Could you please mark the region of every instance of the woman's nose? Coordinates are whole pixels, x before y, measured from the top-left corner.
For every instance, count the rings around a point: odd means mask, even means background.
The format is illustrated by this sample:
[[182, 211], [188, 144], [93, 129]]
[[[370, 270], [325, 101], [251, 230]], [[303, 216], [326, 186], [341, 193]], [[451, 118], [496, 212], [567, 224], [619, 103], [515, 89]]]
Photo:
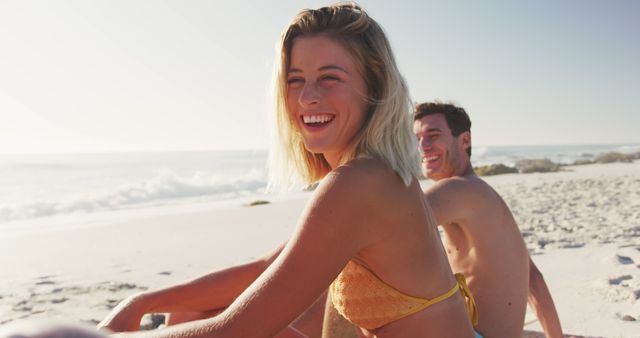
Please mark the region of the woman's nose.
[[299, 98], [299, 102], [301, 106], [311, 106], [320, 102], [320, 94], [318, 90], [315, 82], [307, 82], [302, 89]]

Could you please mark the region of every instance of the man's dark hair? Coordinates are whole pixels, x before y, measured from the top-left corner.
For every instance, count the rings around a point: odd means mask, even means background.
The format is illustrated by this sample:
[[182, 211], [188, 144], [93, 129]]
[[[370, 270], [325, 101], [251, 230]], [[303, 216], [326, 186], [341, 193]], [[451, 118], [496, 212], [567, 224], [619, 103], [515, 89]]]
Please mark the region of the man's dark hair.
[[[417, 104], [414, 114], [414, 121], [419, 120], [428, 115], [443, 114], [453, 136], [457, 137], [464, 132], [471, 130], [471, 122], [469, 116], [463, 108], [450, 103], [434, 102], [424, 102], [426, 103]], [[471, 146], [467, 148], [467, 154], [471, 157]]]

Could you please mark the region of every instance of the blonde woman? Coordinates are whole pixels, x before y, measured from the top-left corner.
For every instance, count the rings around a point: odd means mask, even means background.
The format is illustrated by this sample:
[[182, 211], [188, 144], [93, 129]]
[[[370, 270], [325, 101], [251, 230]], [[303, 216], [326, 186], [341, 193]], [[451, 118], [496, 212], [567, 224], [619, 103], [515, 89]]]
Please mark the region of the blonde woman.
[[[277, 141], [272, 153], [272, 186], [289, 187], [300, 182], [309, 185], [319, 182], [289, 241], [259, 268], [254, 267], [243, 279], [247, 284], [233, 294], [225, 293], [228, 303], [218, 302], [212, 309], [230, 305], [217, 316], [137, 334], [152, 337], [266, 337], [296, 335], [288, 325], [328, 288], [334, 306], [346, 318], [361, 328], [364, 335], [382, 337], [474, 337], [467, 307], [473, 305], [463, 280], [451, 272], [432, 216], [415, 176], [419, 173], [417, 145], [411, 129], [411, 106], [406, 86], [398, 70], [389, 44], [381, 27], [355, 4], [338, 4], [314, 10], [303, 10], [290, 24], [282, 35], [280, 59], [275, 78]], [[136, 302], [132, 301], [115, 310], [103, 323], [104, 327], [119, 331]], [[173, 291], [174, 300], [181, 293]]]

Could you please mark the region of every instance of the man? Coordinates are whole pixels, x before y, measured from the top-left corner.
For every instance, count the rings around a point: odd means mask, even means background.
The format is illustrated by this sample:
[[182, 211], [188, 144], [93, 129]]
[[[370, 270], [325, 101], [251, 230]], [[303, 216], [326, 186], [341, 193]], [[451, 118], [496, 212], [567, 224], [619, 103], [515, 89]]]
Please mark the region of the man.
[[[444, 231], [443, 242], [453, 271], [464, 273], [477, 305], [479, 320], [475, 330], [486, 338], [522, 337], [527, 298], [537, 316], [547, 336], [551, 338], [562, 337], [562, 331], [554, 304], [542, 275], [531, 260], [517, 225], [508, 207], [499, 195], [485, 182], [474, 173], [470, 160], [471, 152], [471, 123], [464, 109], [451, 104], [434, 102], [417, 105], [414, 117], [414, 131], [418, 139], [422, 153], [422, 167], [424, 175], [436, 183], [423, 191], [431, 207], [436, 221]], [[346, 329], [335, 311], [328, 304], [325, 322], [325, 332], [331, 332], [330, 337], [346, 337], [354, 335], [354, 331]]]
[[437, 222], [441, 225], [444, 233], [443, 241], [453, 272], [464, 272], [479, 310], [479, 322], [475, 329], [485, 337], [522, 337], [527, 298], [542, 325], [547, 337], [562, 337], [562, 331], [553, 301], [543, 277], [531, 259], [514, 218], [505, 202], [491, 187], [474, 173], [470, 160], [471, 152], [471, 122], [464, 109], [451, 104], [434, 102], [417, 105], [414, 117], [414, 130], [422, 151], [422, 167], [424, 175], [437, 183], [424, 190], [425, 197], [431, 205]]

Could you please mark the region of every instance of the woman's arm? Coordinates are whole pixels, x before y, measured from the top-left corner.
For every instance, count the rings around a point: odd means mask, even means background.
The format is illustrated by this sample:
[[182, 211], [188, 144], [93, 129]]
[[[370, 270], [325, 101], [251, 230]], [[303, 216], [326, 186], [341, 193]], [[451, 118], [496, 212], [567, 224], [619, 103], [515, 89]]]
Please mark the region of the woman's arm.
[[201, 312], [224, 308], [233, 302], [277, 257], [284, 247], [284, 243], [274, 251], [257, 260], [211, 273], [187, 282], [152, 291], [147, 291], [133, 295], [123, 301], [99, 324], [97, 328], [106, 328], [114, 332], [131, 331], [138, 330], [142, 315], [152, 312]]
[[379, 231], [388, 197], [388, 190], [383, 182], [393, 179], [394, 183], [401, 184], [395, 175], [363, 172], [354, 168], [348, 168], [329, 175], [318, 188], [305, 211], [294, 234], [278, 257], [252, 285], [248, 288], [218, 317], [177, 325], [161, 330], [142, 332], [134, 336], [154, 337], [272, 337], [284, 328], [313, 302], [328, 286], [352, 257], [369, 245], [382, 239]]

